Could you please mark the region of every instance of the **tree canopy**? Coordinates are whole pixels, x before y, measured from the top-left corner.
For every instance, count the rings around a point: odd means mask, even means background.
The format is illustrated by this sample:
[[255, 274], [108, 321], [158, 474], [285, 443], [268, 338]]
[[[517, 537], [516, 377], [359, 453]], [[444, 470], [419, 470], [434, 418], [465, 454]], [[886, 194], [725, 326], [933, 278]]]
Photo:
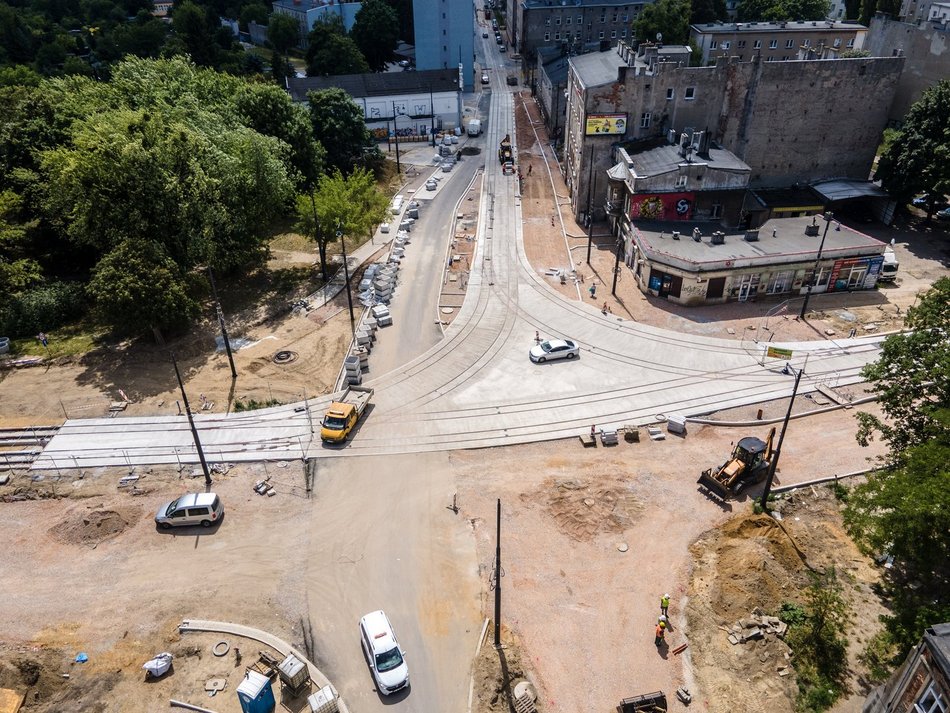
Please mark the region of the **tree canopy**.
[[844, 519], [856, 541], [867, 553], [893, 556], [891, 576], [883, 582], [893, 613], [885, 618], [886, 630], [899, 658], [915, 645], [927, 626], [950, 619], [950, 341], [950, 278], [943, 278], [908, 311], [907, 323], [912, 331], [887, 337], [879, 361], [865, 368], [864, 374], [879, 399], [884, 418], [865, 413], [860, 414], [859, 442], [864, 443], [875, 433], [888, 443], [889, 451], [882, 470], [868, 476], [867, 482], [854, 488], [849, 497]]
[[825, 20], [830, 10], [830, 0], [740, 0], [737, 9], [737, 19], [742, 22], [753, 21], [773, 21], [792, 20], [796, 21], [817, 20]]
[[910, 108], [901, 127], [893, 141], [887, 145], [881, 155], [875, 175], [889, 193], [901, 202], [906, 202], [917, 193], [944, 195], [950, 193], [950, 80], [943, 80], [925, 91], [919, 100]]
[[347, 175], [361, 158], [365, 148], [370, 142], [361, 107], [343, 90], [338, 87], [309, 93], [308, 100], [314, 136], [326, 149], [328, 167], [337, 169]]
[[346, 35], [341, 18], [336, 15], [328, 15], [314, 23], [308, 38], [308, 47], [306, 56], [308, 76], [325, 76], [367, 73], [371, 71], [369, 65], [352, 38]]
[[387, 63], [391, 61], [398, 43], [399, 21], [394, 9], [382, 0], [366, 0], [356, 15], [354, 25], [351, 31], [351, 36], [365, 58], [371, 70], [377, 73], [385, 70]]
[[678, 44], [685, 45], [689, 37], [689, 21], [691, 9], [689, 0], [658, 0], [657, 2], [645, 5], [633, 24], [633, 29], [637, 40], [654, 42], [660, 33], [664, 44]]
[[296, 20], [288, 15], [276, 13], [272, 13], [269, 18], [267, 30], [268, 39], [278, 53], [286, 55], [291, 47], [292, 47], [298, 42], [300, 31], [299, 26]]

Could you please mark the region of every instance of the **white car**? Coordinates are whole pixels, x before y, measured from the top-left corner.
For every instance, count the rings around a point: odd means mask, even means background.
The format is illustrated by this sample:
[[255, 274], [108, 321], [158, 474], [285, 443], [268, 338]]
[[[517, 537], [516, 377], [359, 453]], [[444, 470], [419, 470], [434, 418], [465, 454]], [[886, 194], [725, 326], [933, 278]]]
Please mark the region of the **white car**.
[[572, 340], [553, 339], [544, 341], [531, 348], [529, 356], [532, 362], [543, 363], [548, 360], [563, 359], [572, 359], [579, 356], [579, 346]]
[[405, 654], [399, 645], [387, 616], [381, 609], [365, 615], [360, 621], [360, 636], [363, 649], [369, 663], [379, 694], [390, 695], [409, 686], [409, 675], [408, 666], [405, 660]]
[[435, 180], [430, 179], [426, 181], [425, 187], [427, 191], [435, 191], [437, 188], [437, 184]]
[[482, 74], [481, 79], [481, 84], [486, 85], [490, 83], [490, 78], [488, 74]]

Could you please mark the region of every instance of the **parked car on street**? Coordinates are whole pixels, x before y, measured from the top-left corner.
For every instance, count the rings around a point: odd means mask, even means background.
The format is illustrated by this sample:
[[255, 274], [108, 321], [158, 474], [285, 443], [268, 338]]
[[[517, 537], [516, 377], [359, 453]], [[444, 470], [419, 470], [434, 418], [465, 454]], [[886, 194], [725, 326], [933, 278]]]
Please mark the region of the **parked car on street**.
[[950, 208], [946, 208], [935, 213], [936, 219], [943, 221], [950, 221]]
[[436, 180], [430, 179], [426, 181], [425, 187], [427, 191], [434, 191], [437, 189], [437, 185]]
[[409, 673], [404, 651], [400, 647], [388, 618], [382, 609], [365, 615], [359, 622], [361, 643], [379, 692], [383, 695], [389, 695], [409, 686]]
[[169, 529], [176, 526], [187, 526], [200, 525], [204, 527], [209, 527], [223, 518], [224, 510], [219, 497], [213, 493], [188, 493], [175, 500], [163, 504], [156, 513], [155, 518], [156, 524], [163, 529]]
[[931, 201], [933, 198], [934, 209], [938, 211], [946, 209], [950, 207], [950, 203], [942, 196], [932, 196], [924, 194], [913, 198], [912, 205], [923, 210], [927, 210], [930, 206]]
[[579, 347], [573, 340], [560, 339], [544, 340], [529, 350], [529, 357], [532, 362], [543, 363], [549, 360], [562, 359], [572, 359], [579, 356]]
[[482, 38], [488, 38], [489, 36], [488, 32], [486, 31], [484, 32], [482, 32]]
[[488, 74], [483, 73], [481, 77], [481, 84], [486, 85], [490, 83], [490, 78]]

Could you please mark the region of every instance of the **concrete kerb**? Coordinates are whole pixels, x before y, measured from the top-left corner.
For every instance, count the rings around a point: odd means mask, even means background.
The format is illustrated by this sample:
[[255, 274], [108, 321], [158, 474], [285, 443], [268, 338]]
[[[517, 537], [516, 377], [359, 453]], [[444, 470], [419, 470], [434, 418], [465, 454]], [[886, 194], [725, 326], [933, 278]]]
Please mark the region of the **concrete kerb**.
[[[442, 280], [442, 286], [446, 284], [452, 245], [452, 240], [455, 234], [457, 221], [459, 212], [468, 192], [471, 191], [481, 175], [483, 185], [483, 189], [479, 200], [484, 202], [485, 198], [484, 183], [485, 171], [477, 169], [470, 182], [461, 195], [455, 206], [454, 215], [451, 225], [450, 234], [446, 243], [446, 248], [445, 257], [443, 261]], [[439, 305], [436, 305], [436, 319], [443, 337], [445, 336], [445, 328], [439, 310]], [[476, 255], [472, 254], [471, 264], [476, 264]], [[479, 226], [477, 233], [484, 232], [484, 226]], [[479, 210], [479, 218], [483, 212]]]
[[[722, 421], [697, 417], [687, 417], [686, 422], [706, 425], [728, 427], [751, 427], [759, 425], [770, 425], [784, 421], [784, 416], [774, 418], [750, 421]], [[877, 395], [870, 395], [850, 402], [846, 404], [836, 404], [808, 411], [793, 414], [789, 417], [792, 420], [848, 408], [879, 400]]]
[[179, 626], [179, 631], [183, 633], [194, 632], [206, 632], [227, 634], [257, 641], [275, 650], [282, 656], [293, 655], [307, 665], [311, 680], [321, 687], [330, 686], [337, 698], [337, 703], [340, 713], [349, 713], [348, 708], [336, 689], [323, 673], [302, 653], [285, 641], [271, 634], [251, 627], [225, 622], [202, 620], [191, 620], [185, 619]]
[[816, 485], [822, 485], [830, 483], [836, 483], [843, 479], [848, 479], [865, 475], [877, 469], [868, 468], [843, 474], [835, 474], [831, 476], [827, 476], [795, 484], [791, 484], [783, 486], [773, 487], [770, 493], [777, 494], [781, 494]]

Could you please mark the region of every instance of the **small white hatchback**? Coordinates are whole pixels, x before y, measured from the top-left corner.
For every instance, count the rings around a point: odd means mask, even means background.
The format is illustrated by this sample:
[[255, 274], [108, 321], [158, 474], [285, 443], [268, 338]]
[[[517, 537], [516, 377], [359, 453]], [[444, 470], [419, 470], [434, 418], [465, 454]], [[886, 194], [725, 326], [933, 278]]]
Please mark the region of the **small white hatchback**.
[[379, 692], [383, 695], [390, 695], [409, 686], [409, 673], [405, 655], [399, 645], [387, 616], [381, 609], [365, 615], [359, 622], [361, 642]]

